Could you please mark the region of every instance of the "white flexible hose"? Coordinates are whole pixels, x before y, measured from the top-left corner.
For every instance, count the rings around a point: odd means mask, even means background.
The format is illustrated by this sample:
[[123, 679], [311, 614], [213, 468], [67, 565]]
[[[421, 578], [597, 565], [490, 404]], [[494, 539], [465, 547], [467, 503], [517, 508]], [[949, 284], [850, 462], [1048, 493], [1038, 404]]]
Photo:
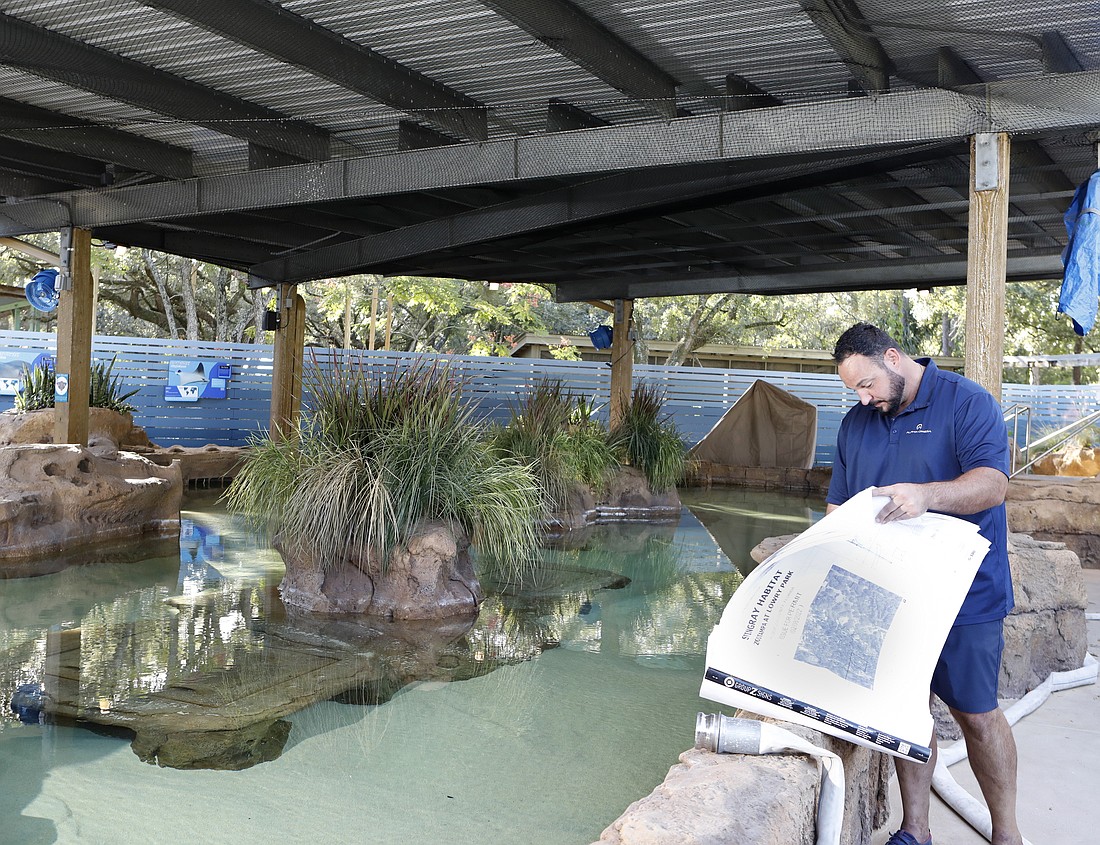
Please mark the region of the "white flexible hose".
[[[959, 785], [948, 771], [948, 767], [967, 757], [965, 742], [961, 740], [948, 747], [939, 750], [937, 762], [933, 777], [933, 787], [941, 799], [989, 841], [992, 836], [992, 822], [987, 808]], [[1080, 686], [1096, 683], [1098, 674], [1098, 661], [1093, 655], [1086, 653], [1083, 665], [1079, 669], [1053, 673], [1037, 687], [1005, 710], [1005, 716], [1010, 726], [1039, 707], [1053, 692]], [[1025, 838], [1025, 845], [1031, 845]]]
[[818, 759], [822, 767], [822, 777], [816, 817], [816, 845], [839, 845], [842, 830], [845, 793], [845, 781], [842, 761], [836, 754], [816, 746], [792, 732], [773, 724], [752, 719], [735, 718], [717, 714], [698, 713], [696, 729], [696, 747], [718, 752], [754, 755], [791, 752], [808, 754]]

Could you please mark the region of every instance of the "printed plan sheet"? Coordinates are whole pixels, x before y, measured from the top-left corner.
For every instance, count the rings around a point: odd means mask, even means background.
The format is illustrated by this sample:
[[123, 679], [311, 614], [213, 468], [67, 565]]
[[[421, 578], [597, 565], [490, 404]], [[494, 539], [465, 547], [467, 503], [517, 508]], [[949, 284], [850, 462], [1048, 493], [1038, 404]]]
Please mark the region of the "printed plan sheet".
[[971, 522], [931, 512], [915, 519], [878, 524], [874, 517], [889, 500], [872, 496], [870, 487], [819, 521], [754, 569], [729, 601], [708, 642], [701, 696], [733, 707], [803, 725], [872, 748], [926, 763], [934, 724], [928, 708], [929, 685], [940, 650], [989, 545]]

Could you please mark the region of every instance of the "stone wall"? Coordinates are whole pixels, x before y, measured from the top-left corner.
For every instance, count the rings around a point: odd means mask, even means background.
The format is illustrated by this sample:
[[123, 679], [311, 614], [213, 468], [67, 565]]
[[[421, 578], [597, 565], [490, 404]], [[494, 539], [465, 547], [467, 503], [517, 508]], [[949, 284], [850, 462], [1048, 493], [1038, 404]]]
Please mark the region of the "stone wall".
[[[817, 761], [805, 755], [791, 754], [750, 756], [737, 754], [717, 754], [693, 748], [682, 753], [660, 786], [632, 805], [602, 833], [597, 845], [811, 845], [815, 840], [815, 818], [821, 778]], [[892, 768], [887, 756], [788, 722], [781, 726], [842, 757], [846, 790], [842, 845], [863, 845], [888, 818], [888, 789]], [[743, 718], [756, 718], [750, 714], [740, 713]]]
[[809, 495], [826, 494], [831, 476], [831, 467], [798, 468], [794, 467], [765, 467], [733, 466], [704, 461], [693, 461], [686, 481], [685, 486], [709, 487], [713, 485], [743, 486], [756, 489], [779, 490], [802, 493]]
[[1081, 565], [1086, 568], [1100, 568], [1100, 478], [1045, 477], [1018, 477], [1010, 483], [1006, 501], [1010, 531], [1030, 534], [1034, 539], [1062, 542], [1080, 558]]

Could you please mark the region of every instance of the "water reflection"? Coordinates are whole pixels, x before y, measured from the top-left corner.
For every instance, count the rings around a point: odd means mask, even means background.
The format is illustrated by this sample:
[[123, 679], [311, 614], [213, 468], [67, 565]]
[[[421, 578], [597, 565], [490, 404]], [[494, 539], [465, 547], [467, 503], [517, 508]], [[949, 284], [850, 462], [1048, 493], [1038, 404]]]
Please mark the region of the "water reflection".
[[[704, 652], [706, 638], [739, 583], [748, 548], [767, 536], [797, 530], [813, 517], [808, 505], [782, 497], [712, 491], [685, 496], [690, 508], [680, 525], [603, 525], [568, 536], [546, 553], [545, 567], [523, 584], [487, 584], [488, 597], [477, 619], [445, 624], [400, 624], [288, 614], [277, 596], [282, 561], [208, 498], [186, 511], [177, 554], [71, 568], [36, 578], [11, 579], [0, 583], [0, 695], [4, 704], [0, 735], [43, 720], [56, 724], [78, 723], [125, 731], [141, 760], [178, 768], [244, 768], [279, 758], [291, 733], [290, 715], [323, 701], [379, 708], [410, 685], [447, 684], [485, 676], [499, 668], [533, 660], [551, 648], [629, 661], [645, 669], [693, 669]], [[521, 676], [511, 676], [514, 699], [523, 699]]]
[[825, 503], [820, 497], [802, 497], [789, 494], [743, 488], [718, 488], [706, 489], [692, 488], [680, 492], [683, 503], [705, 528], [721, 551], [746, 576], [756, 565], [749, 554], [751, 550], [761, 539], [789, 534], [798, 533], [824, 515]]

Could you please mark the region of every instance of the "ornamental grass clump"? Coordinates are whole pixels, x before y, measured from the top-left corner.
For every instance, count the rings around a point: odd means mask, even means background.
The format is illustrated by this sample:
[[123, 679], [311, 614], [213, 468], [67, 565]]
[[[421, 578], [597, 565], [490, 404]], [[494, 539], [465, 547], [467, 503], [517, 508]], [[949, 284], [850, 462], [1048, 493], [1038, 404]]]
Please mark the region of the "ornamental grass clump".
[[663, 412], [664, 393], [658, 386], [642, 382], [635, 386], [631, 402], [619, 424], [610, 432], [609, 442], [620, 454], [624, 462], [642, 471], [653, 490], [665, 490], [675, 486], [684, 476], [687, 466], [687, 449], [670, 415]]
[[325, 566], [356, 558], [383, 569], [392, 550], [409, 539], [418, 525], [430, 521], [453, 521], [463, 529], [484, 559], [518, 574], [533, 560], [541, 499], [530, 468], [522, 462], [494, 454], [461, 398], [461, 386], [445, 367], [417, 365], [384, 377], [373, 377], [364, 363], [322, 370], [315, 360], [306, 381], [312, 398], [306, 415], [294, 437], [255, 439], [243, 467], [228, 492], [228, 505], [274, 535], [283, 546], [311, 552]]
[[491, 438], [494, 448], [501, 454], [531, 465], [551, 509], [564, 507], [571, 485], [580, 482], [599, 490], [605, 482], [608, 474], [618, 463], [607, 442], [605, 429], [594, 417], [595, 409], [588, 400], [566, 391], [559, 380], [540, 380], [522, 401], [512, 407], [510, 421], [504, 426], [496, 429]]

